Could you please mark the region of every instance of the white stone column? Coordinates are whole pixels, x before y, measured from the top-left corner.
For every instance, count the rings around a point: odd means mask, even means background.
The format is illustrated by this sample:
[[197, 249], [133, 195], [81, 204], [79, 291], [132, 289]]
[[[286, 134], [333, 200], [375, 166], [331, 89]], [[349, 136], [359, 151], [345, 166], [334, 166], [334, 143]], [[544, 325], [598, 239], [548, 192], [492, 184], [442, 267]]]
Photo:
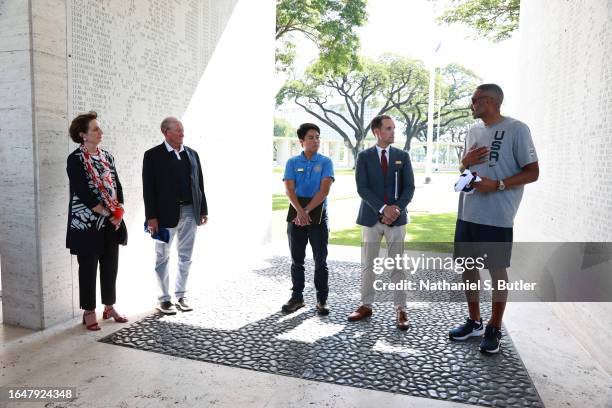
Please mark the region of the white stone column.
[[0, 95], [0, 232], [0, 246], [2, 277], [3, 322], [33, 328], [42, 328], [42, 284], [38, 256], [37, 198], [38, 178], [35, 166], [36, 154], [36, 145], [33, 137], [34, 127], [32, 68], [32, 38], [30, 24], [30, 9], [27, 1], [0, 1]]
[[291, 144], [289, 139], [283, 138], [277, 138], [277, 164], [282, 167], [284, 167], [287, 161], [291, 156]]
[[0, 6], [9, 12], [1, 15], [0, 27], [4, 27], [1, 57], [3, 70], [0, 75], [3, 85], [0, 89], [0, 123], [5, 124], [4, 133], [0, 138], [0, 151], [7, 155], [1, 158], [2, 165], [0, 175], [0, 223], [4, 232], [0, 249], [2, 253], [3, 319], [5, 323], [40, 329], [71, 318], [74, 312], [73, 297], [74, 282], [70, 257], [65, 246], [67, 197], [66, 158], [71, 143], [67, 136], [66, 4], [64, 0], [46, 1], [36, 0], [31, 2], [6, 2]]

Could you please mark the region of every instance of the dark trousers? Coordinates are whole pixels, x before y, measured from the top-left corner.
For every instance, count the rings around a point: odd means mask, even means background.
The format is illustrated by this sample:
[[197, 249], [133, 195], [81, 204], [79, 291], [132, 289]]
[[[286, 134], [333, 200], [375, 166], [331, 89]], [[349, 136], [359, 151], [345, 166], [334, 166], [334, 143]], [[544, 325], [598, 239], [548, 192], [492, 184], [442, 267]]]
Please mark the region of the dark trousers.
[[292, 261], [291, 270], [293, 297], [303, 299], [303, 291], [305, 284], [305, 271], [304, 264], [306, 249], [309, 240], [312, 249], [315, 264], [314, 277], [314, 282], [317, 294], [317, 301], [323, 303], [327, 302], [328, 292], [328, 271], [327, 264], [329, 230], [326, 218], [319, 225], [298, 226], [289, 221], [287, 231]]
[[108, 222], [104, 232], [104, 252], [100, 255], [77, 255], [79, 267], [79, 286], [80, 308], [86, 310], [93, 310], [96, 306], [96, 280], [98, 265], [100, 266], [100, 282], [102, 303], [106, 305], [113, 305], [116, 300], [116, 281], [118, 266], [119, 245], [116, 232], [112, 224]]

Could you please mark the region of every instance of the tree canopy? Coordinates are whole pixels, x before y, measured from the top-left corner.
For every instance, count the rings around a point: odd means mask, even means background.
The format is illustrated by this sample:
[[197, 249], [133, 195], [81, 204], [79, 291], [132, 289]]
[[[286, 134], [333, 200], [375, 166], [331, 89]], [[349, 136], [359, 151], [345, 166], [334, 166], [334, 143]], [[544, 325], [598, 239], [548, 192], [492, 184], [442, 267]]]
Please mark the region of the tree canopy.
[[458, 23], [466, 25], [475, 30], [477, 34], [494, 42], [502, 41], [509, 38], [518, 27], [519, 22], [520, 0], [455, 0], [453, 6], [445, 11], [439, 18], [439, 21], [449, 24]]
[[[376, 60], [365, 58], [360, 59], [360, 69], [347, 72], [333, 72], [319, 69], [316, 62], [309, 68], [302, 79], [288, 81], [277, 95], [277, 104], [291, 101], [301, 107], [319, 121], [327, 125], [340, 135], [355, 157], [364, 147], [364, 141], [370, 129], [370, 121], [375, 115], [388, 114], [397, 118], [405, 126], [403, 131], [407, 139], [403, 148], [409, 151], [411, 140], [415, 137], [419, 139], [427, 128], [427, 115], [429, 72], [422, 62], [395, 55], [387, 54]], [[469, 116], [467, 100], [479, 82], [479, 78], [472, 72], [456, 64], [452, 64], [442, 68], [436, 78], [441, 97], [441, 129]], [[437, 109], [434, 116], [437, 120]]]
[[276, 7], [276, 40], [277, 44], [276, 55], [277, 69], [285, 71], [290, 69], [296, 55], [296, 41], [299, 35], [311, 40], [319, 49], [319, 59], [325, 67], [338, 71], [351, 69], [358, 62], [357, 51], [359, 47], [359, 39], [354, 29], [363, 25], [367, 19], [366, 8], [366, 0], [277, 0]]
[[[458, 64], [450, 64], [441, 68], [437, 74], [436, 83], [436, 104], [434, 114], [434, 126], [440, 125], [440, 130], [434, 133], [434, 141], [438, 134], [443, 135], [452, 128], [465, 126], [466, 121], [471, 122], [469, 106], [469, 98], [479, 83], [479, 77], [471, 71]], [[391, 112], [403, 125], [406, 138], [404, 150], [409, 151], [411, 147], [411, 143], [414, 139], [425, 142], [428, 123], [428, 84], [420, 78], [419, 83], [412, 95], [410, 103], [397, 104]], [[424, 78], [428, 80], [428, 75]]]
[[290, 123], [286, 120], [278, 117], [274, 117], [274, 131], [273, 133], [274, 137], [290, 137], [295, 136], [296, 129], [292, 127]]

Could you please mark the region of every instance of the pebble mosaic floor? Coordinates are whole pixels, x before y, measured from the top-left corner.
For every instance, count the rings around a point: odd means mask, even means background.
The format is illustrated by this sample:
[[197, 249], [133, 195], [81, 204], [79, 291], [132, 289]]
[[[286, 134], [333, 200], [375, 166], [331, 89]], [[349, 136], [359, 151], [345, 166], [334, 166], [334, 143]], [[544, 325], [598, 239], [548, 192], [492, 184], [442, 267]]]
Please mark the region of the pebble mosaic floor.
[[[284, 299], [278, 304], [278, 311], [256, 321], [234, 322], [236, 329], [218, 329], [224, 324], [213, 324], [215, 320], [240, 319], [240, 309], [251, 310], [259, 305], [247, 300], [238, 292], [226, 291], [217, 295], [235, 296], [236, 309], [229, 316], [210, 307], [211, 299], [189, 298], [195, 310], [173, 316], [151, 315], [102, 339], [102, 342], [174, 356], [318, 381], [427, 398], [453, 401], [490, 407], [543, 407], [542, 403], [530, 378], [505, 329], [500, 353], [492, 356], [481, 354], [478, 349], [479, 339], [473, 338], [462, 343], [448, 340], [448, 329], [465, 320], [465, 304], [442, 293], [440, 301], [428, 302], [416, 301], [410, 294], [407, 309], [411, 327], [406, 333], [395, 328], [391, 293], [381, 293], [374, 306], [373, 316], [361, 322], [347, 322], [346, 317], [359, 303], [359, 264], [331, 261], [330, 265], [329, 294], [330, 315], [323, 317], [317, 315], [314, 308], [315, 294], [311, 285], [304, 292], [306, 306], [289, 316], [279, 311]], [[290, 258], [276, 257], [270, 260], [270, 267], [252, 272], [259, 280], [286, 284], [289, 274]], [[419, 277], [435, 275], [437, 280], [444, 271], [422, 271]], [[312, 282], [312, 261], [306, 260], [307, 281]], [[271, 296], [270, 292], [255, 285], [252, 289], [263, 296]], [[488, 317], [490, 308], [483, 302], [483, 318]], [[458, 280], [458, 275], [448, 271], [448, 280]]]

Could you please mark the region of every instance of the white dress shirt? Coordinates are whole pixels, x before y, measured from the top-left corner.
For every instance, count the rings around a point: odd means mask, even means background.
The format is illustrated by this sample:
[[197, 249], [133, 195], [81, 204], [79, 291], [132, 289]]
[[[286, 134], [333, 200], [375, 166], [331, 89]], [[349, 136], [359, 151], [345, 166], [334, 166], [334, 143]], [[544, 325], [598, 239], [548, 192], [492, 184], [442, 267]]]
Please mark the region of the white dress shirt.
[[181, 160], [180, 153], [184, 151], [184, 147], [182, 144], [178, 151], [173, 148], [167, 141], [164, 141], [164, 143], [168, 152], [174, 151], [174, 152], [176, 155], [178, 160]]
[[382, 164], [382, 151], [384, 150], [386, 153], [387, 162], [389, 162], [389, 152], [390, 146], [386, 146], [388, 147], [383, 149], [383, 148], [377, 145], [375, 145], [378, 154], [379, 160]]

